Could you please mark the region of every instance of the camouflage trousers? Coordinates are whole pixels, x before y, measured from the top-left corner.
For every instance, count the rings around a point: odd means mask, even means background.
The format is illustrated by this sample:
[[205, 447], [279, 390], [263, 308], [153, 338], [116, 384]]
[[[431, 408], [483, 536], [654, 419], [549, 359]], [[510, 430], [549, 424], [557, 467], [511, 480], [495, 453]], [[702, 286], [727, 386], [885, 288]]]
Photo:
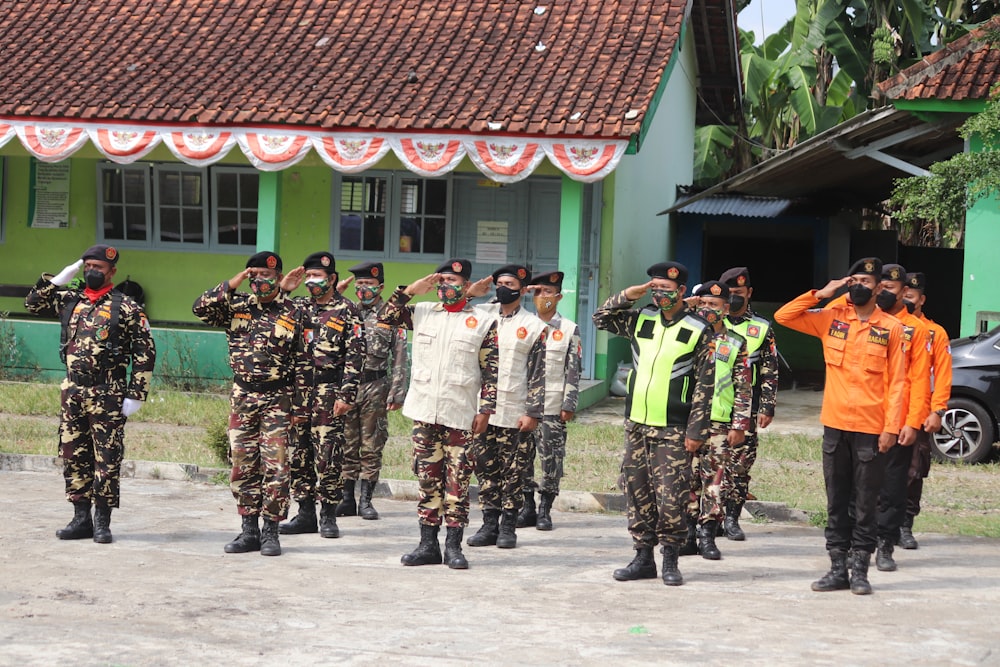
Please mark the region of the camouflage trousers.
[[120, 474], [124, 451], [124, 427], [126, 419], [121, 412], [125, 387], [81, 387], [66, 380], [61, 384], [61, 410], [59, 432], [59, 455], [62, 459], [66, 498], [71, 502], [101, 499], [109, 507], [118, 508], [120, 496]]
[[[556, 415], [547, 415], [540, 420], [538, 426], [528, 439], [528, 447], [524, 491], [529, 492], [537, 487], [542, 492], [558, 496], [560, 480], [563, 475], [563, 465], [566, 448], [566, 424]], [[542, 480], [540, 485], [535, 482], [534, 473], [536, 450], [542, 473]]]
[[741, 503], [746, 501], [749, 490], [750, 476], [750, 471], [757, 457], [758, 443], [758, 433], [747, 431], [744, 442], [731, 449], [726, 468], [726, 474], [731, 486], [731, 491], [725, 499], [729, 501]]
[[489, 425], [485, 433], [478, 437], [474, 446], [473, 463], [479, 486], [479, 499], [482, 510], [519, 511], [523, 503], [524, 481], [528, 463], [529, 444], [532, 437], [531, 432], [522, 432], [516, 428], [508, 428]]
[[467, 454], [475, 437], [471, 430], [452, 429], [441, 425], [415, 421], [412, 433], [414, 449], [414, 470], [417, 477], [421, 495], [418, 505], [418, 515], [420, 523], [437, 527], [443, 522], [448, 527], [464, 527], [468, 525], [469, 503], [469, 484], [473, 469]]
[[296, 437], [295, 446], [290, 457], [291, 485], [291, 494], [296, 503], [318, 498], [321, 502], [336, 503], [341, 499], [343, 486], [341, 478], [344, 449], [344, 419], [333, 415], [333, 385], [321, 384], [314, 389], [308, 423], [295, 424], [293, 431]]
[[234, 385], [230, 400], [229, 435], [232, 466], [230, 485], [240, 515], [251, 516], [259, 515], [267, 519], [278, 521], [286, 519], [289, 503], [289, 465], [287, 454], [292, 430], [290, 424], [291, 388], [268, 392], [251, 392]]
[[725, 502], [730, 496], [731, 482], [726, 473], [728, 462], [730, 458], [730, 448], [727, 443], [729, 425], [712, 421], [710, 437], [692, 457], [692, 483], [688, 511], [689, 518], [697, 518], [698, 523], [709, 521], [723, 521], [725, 517]]
[[[643, 546], [654, 547], [658, 544], [680, 546], [686, 537], [687, 526], [686, 513], [687, 503], [691, 490], [691, 457], [684, 449], [685, 431], [684, 427], [651, 428], [629, 423], [625, 432], [625, 451], [622, 467], [629, 530], [635, 549]], [[654, 437], [651, 432], [665, 433], [665, 437]]]
[[364, 479], [374, 482], [379, 479], [382, 462], [383, 451], [388, 438], [387, 402], [391, 381], [388, 376], [360, 385], [354, 407], [344, 418], [345, 443], [342, 476], [346, 480]]

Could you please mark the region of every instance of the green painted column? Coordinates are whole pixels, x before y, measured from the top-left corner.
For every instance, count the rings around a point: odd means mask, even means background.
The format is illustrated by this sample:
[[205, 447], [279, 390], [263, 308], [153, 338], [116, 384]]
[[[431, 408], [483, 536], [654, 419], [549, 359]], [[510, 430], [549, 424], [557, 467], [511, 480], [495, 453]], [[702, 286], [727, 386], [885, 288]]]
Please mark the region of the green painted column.
[[579, 279], [582, 242], [582, 219], [584, 207], [584, 184], [563, 175], [561, 189], [559, 241], [559, 270], [565, 274], [562, 287], [563, 297], [559, 309], [564, 316], [573, 321], [577, 321]]
[[281, 172], [275, 171], [273, 172], [260, 172], [259, 179], [258, 208], [257, 251], [270, 251], [280, 254], [280, 227], [279, 222], [281, 206]]

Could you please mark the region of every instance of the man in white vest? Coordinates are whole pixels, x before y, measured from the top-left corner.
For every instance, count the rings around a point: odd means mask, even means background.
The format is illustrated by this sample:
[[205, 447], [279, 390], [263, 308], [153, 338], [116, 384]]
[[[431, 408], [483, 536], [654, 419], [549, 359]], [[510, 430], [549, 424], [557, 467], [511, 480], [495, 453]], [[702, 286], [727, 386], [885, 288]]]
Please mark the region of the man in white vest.
[[[468, 522], [469, 499], [468, 492], [472, 469], [468, 453], [476, 435], [486, 432], [489, 416], [496, 410], [498, 351], [495, 321], [468, 304], [466, 291], [471, 273], [471, 263], [465, 259], [451, 259], [438, 267], [437, 271], [405, 287], [397, 288], [380, 312], [379, 321], [392, 326], [405, 326], [413, 331], [411, 378], [402, 413], [413, 420], [414, 466], [418, 479], [421, 497], [418, 506], [421, 539], [417, 549], [401, 557], [402, 564], [412, 566], [443, 563], [438, 534], [442, 521], [447, 527], [445, 561], [451, 569], [468, 569], [468, 563], [462, 552], [463, 531]], [[436, 288], [439, 301], [407, 305], [413, 296], [424, 294]]]

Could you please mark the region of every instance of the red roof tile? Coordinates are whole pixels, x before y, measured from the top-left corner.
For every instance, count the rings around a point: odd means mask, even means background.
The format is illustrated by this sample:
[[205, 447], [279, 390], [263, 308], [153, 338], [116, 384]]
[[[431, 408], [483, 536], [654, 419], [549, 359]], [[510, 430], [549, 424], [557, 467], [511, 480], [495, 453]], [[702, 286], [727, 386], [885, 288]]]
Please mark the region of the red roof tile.
[[[290, 124], [315, 129], [391, 129], [484, 132], [488, 121], [501, 122], [505, 132], [566, 133], [625, 138], [638, 132], [677, 41], [687, 0], [578, 0], [561, 4], [545, 0], [456, 0], [441, 4], [415, 0], [359, 0], [317, 3], [313, 0], [7, 0], [0, 16], [0, 115], [155, 122], [202, 123]], [[625, 115], [632, 107], [641, 110], [638, 118], [626, 120]]]
[[877, 85], [880, 90], [889, 100], [902, 99], [908, 100], [927, 99], [976, 100], [987, 99], [992, 85], [1000, 80], [1000, 47], [986, 40], [987, 33], [1000, 29], [1000, 15], [985, 23], [981, 27], [958, 39], [926, 57], [918, 63], [900, 72], [895, 76]]

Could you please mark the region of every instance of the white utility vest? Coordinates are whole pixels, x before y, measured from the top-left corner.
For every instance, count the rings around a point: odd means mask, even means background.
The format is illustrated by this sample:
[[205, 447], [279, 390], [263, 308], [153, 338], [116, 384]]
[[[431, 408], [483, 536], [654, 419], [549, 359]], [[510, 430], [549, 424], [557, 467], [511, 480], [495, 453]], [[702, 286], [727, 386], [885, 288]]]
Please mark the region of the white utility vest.
[[497, 322], [499, 354], [497, 404], [495, 414], [490, 416], [489, 424], [503, 428], [513, 428], [517, 426], [518, 421], [527, 411], [526, 404], [528, 396], [528, 365], [530, 349], [548, 326], [533, 313], [527, 311], [522, 307], [512, 317], [501, 317], [499, 303], [476, 306], [484, 315], [492, 318]]
[[545, 404], [544, 415], [549, 416], [559, 416], [564, 403], [566, 386], [566, 361], [568, 353], [579, 354], [579, 349], [569, 350], [570, 346], [573, 342], [573, 334], [577, 327], [576, 323], [561, 316], [558, 328], [553, 327], [550, 321], [546, 344], [545, 371]]
[[482, 380], [479, 358], [482, 343], [493, 323], [493, 318], [468, 306], [461, 311], [450, 313], [438, 303], [423, 302], [414, 305], [412, 314], [413, 330], [411, 380], [402, 411], [405, 416], [415, 420], [461, 430], [471, 430], [474, 418], [478, 414]]

